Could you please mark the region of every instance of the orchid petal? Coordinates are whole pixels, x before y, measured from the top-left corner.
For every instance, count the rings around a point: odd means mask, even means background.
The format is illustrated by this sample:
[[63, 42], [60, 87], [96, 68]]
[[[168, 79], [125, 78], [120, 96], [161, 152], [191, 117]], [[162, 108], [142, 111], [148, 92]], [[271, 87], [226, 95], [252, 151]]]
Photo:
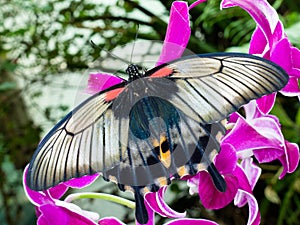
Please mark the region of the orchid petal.
[[246, 121], [249, 121], [247, 122], [252, 123], [251, 121], [255, 119], [263, 117], [270, 118], [280, 127], [279, 119], [275, 116], [270, 114], [267, 114], [261, 111], [259, 107], [257, 107], [257, 101], [250, 101], [248, 104], [244, 105], [244, 108], [246, 116]]
[[[65, 184], [61, 184], [47, 190], [43, 191], [34, 191], [29, 188], [26, 183], [26, 177], [28, 170], [28, 164], [24, 171], [23, 180], [23, 184], [25, 192], [28, 198], [36, 207], [36, 213], [38, 217], [38, 225], [48, 225], [69, 224], [90, 225], [97, 224], [91, 219], [98, 219], [98, 215], [97, 213], [85, 211], [80, 209], [77, 205], [59, 200], [55, 198], [61, 197], [65, 193], [68, 188]], [[85, 178], [84, 181], [90, 181], [94, 179], [88, 178], [90, 179]]]
[[163, 225], [189, 225], [193, 224], [194, 225], [219, 225], [216, 223], [208, 220], [202, 219], [192, 219], [187, 218], [183, 219], [179, 219], [171, 221]]
[[199, 178], [197, 175], [192, 177], [188, 179], [187, 180], [187, 185], [189, 188], [189, 194], [192, 195], [196, 193], [198, 193], [199, 189], [198, 191], [199, 182]]
[[202, 203], [205, 208], [210, 209], [219, 209], [224, 207], [230, 203], [233, 200], [238, 188], [238, 181], [236, 177], [232, 175], [224, 175], [224, 179], [226, 183], [227, 187], [225, 192], [221, 192], [217, 190], [213, 183], [211, 176], [205, 171], [202, 171], [198, 173], [198, 174], [200, 182], [199, 183], [199, 196]]
[[293, 75], [298, 77], [299, 79], [300, 77], [300, 50], [297, 48], [292, 46], [291, 49], [292, 53], [293, 65], [295, 67], [296, 71]]
[[269, 43], [269, 46], [273, 46], [274, 35], [278, 36], [277, 39], [281, 39], [279, 38], [283, 35], [282, 33], [283, 27], [280, 25], [278, 28], [278, 23], [280, 23], [279, 18], [275, 9], [271, 7], [269, 3], [267, 1], [257, 0], [242, 0], [244, 1], [236, 0], [223, 0], [221, 3], [221, 7], [224, 8], [232, 7], [234, 6], [238, 6], [242, 8], [250, 14], [256, 22], [258, 26], [262, 31], [267, 39]]
[[287, 141], [285, 142], [286, 146], [286, 151], [287, 151], [285, 155], [287, 155], [289, 167], [288, 165], [288, 172], [291, 173], [295, 171], [298, 166], [299, 162], [299, 147], [298, 145], [294, 143], [290, 143]]
[[170, 18], [161, 54], [159, 59], [156, 65], [157, 66], [175, 59], [179, 58], [182, 54], [186, 47], [190, 37], [191, 32], [189, 24], [189, 19], [188, 6], [187, 2], [175, 1], [177, 2], [173, 2], [170, 13]]
[[36, 191], [31, 190], [31, 189], [26, 186], [24, 189], [25, 189], [25, 193], [30, 202], [34, 205], [38, 207], [39, 206], [46, 203], [53, 203], [53, 201], [50, 196], [50, 195], [44, 192]]
[[282, 143], [282, 135], [277, 123], [271, 118], [266, 117], [264, 118], [257, 118], [253, 123], [255, 124], [250, 124], [241, 116], [237, 121], [235, 126], [226, 136], [222, 141], [222, 143], [229, 143], [234, 146], [234, 148], [238, 151], [258, 149], [271, 148], [277, 149]]
[[238, 119], [240, 117], [239, 113], [235, 112], [231, 114], [229, 120], [230, 123], [235, 123]]
[[[257, 182], [259, 178], [261, 173], [261, 169], [253, 163], [253, 159], [251, 158], [247, 158], [243, 160], [242, 161], [240, 166], [239, 164], [234, 172], [234, 175], [238, 178], [239, 182], [239, 189], [242, 190], [247, 191], [247, 192], [252, 194], [252, 191]], [[241, 192], [237, 192], [237, 193], [234, 199], [235, 199], [235, 203], [238, 207], [242, 207], [246, 204], [248, 200], [246, 196]]]
[[250, 193], [252, 192], [251, 185], [249, 184], [249, 180], [247, 176], [247, 175], [244, 170], [241, 166], [242, 165], [237, 165], [237, 166], [233, 174], [238, 180], [239, 185], [238, 188], [246, 191]]
[[280, 91], [283, 95], [291, 97], [296, 96], [300, 96], [300, 90], [299, 83], [299, 79], [298, 79], [294, 77], [290, 77], [288, 84]]
[[100, 219], [98, 222], [99, 225], [126, 225], [126, 224], [117, 219], [118, 218], [112, 217], [107, 217]]
[[237, 161], [237, 157], [236, 152], [234, 148], [231, 144], [227, 143], [221, 145], [221, 150], [219, 154], [215, 157], [215, 165], [219, 172], [222, 174], [232, 173], [234, 170], [236, 166]]
[[190, 10], [195, 7], [201, 3], [206, 2], [206, 0], [198, 0], [196, 1], [189, 6], [189, 10]]
[[57, 185], [49, 189], [48, 190], [52, 198], [57, 199], [61, 198], [66, 192], [68, 190], [68, 186], [66, 186], [66, 185], [62, 183], [62, 184]]
[[91, 94], [95, 94], [108, 88], [112, 86], [120, 83], [124, 80], [111, 74], [99, 73], [94, 73], [89, 75], [88, 86], [86, 90], [87, 93]]
[[[242, 160], [241, 165], [242, 169], [243, 168], [246, 175], [248, 179], [249, 183], [251, 187], [251, 190], [253, 190], [261, 174], [262, 169], [253, 163], [253, 158], [249, 158]], [[249, 192], [248, 190], [244, 189], [245, 190]]]
[[284, 169], [280, 177], [281, 179], [288, 172], [293, 172], [297, 167], [299, 158], [298, 145], [287, 143], [283, 137], [278, 119], [274, 116], [270, 115], [266, 116], [257, 108], [253, 102], [251, 102], [245, 106], [246, 115], [250, 117], [246, 119], [240, 116], [237, 120], [235, 126], [225, 137], [222, 141], [222, 144], [229, 143], [236, 149], [239, 157], [243, 159], [249, 157], [253, 154], [260, 163], [270, 162], [277, 159], [282, 163]]
[[54, 205], [54, 202], [50, 196], [48, 192], [35, 191], [30, 189], [27, 185], [26, 180], [26, 176], [28, 172], [28, 166], [30, 165], [27, 165], [24, 170], [23, 175], [23, 185], [25, 193], [27, 197], [30, 201], [30, 202], [36, 206], [38, 206], [42, 205], [46, 203], [53, 203]]
[[77, 212], [74, 212], [66, 208], [50, 204], [46, 204], [41, 206], [40, 205], [40, 210], [42, 213], [42, 217], [44, 217], [43, 221], [47, 221], [47, 224], [50, 225], [73, 224], [80, 225], [92, 225], [96, 224], [94, 221], [84, 216], [83, 216]]
[[277, 42], [276, 44], [277, 45], [273, 47], [271, 55], [270, 60], [281, 66], [286, 72], [290, 74], [291, 71], [290, 71], [293, 65], [292, 62], [292, 56], [291, 45], [287, 38], [283, 38], [283, 39]]
[[166, 190], [167, 186], [162, 186], [164, 187], [160, 188], [158, 192], [154, 192], [154, 193], [151, 192], [146, 194], [145, 197], [146, 202], [147, 202], [152, 210], [163, 216], [171, 218], [180, 218], [185, 217], [186, 213], [181, 213], [177, 212], [172, 209], [164, 202], [163, 197], [164, 193]]
[[256, 100], [258, 108], [264, 113], [267, 114], [270, 112], [273, 107], [275, 103], [276, 95], [277, 94], [275, 91], [274, 93], [264, 96]]
[[[249, 208], [249, 214], [248, 221], [247, 225], [259, 225], [260, 223], [260, 214], [257, 201], [254, 196], [250, 193], [246, 191], [242, 190], [239, 189], [238, 191], [239, 195], [244, 195], [247, 200], [247, 201]], [[234, 204], [238, 206], [239, 206], [239, 203], [235, 201], [237, 200], [235, 198]]]
[[291, 46], [291, 45], [287, 38], [284, 38], [278, 42], [274, 48], [272, 52], [271, 59], [273, 61], [279, 65], [290, 75], [290, 79], [288, 83], [280, 92], [285, 95], [288, 96], [295, 96], [300, 95], [300, 89], [298, 83], [298, 79], [296, 79], [300, 77], [300, 66], [299, 66], [297, 61], [300, 57], [300, 51], [297, 49]]
[[[242, 1], [236, 0], [223, 0], [221, 4], [223, 8], [235, 6], [239, 6], [248, 12], [256, 22], [258, 26], [252, 36], [249, 51], [250, 54], [259, 54], [263, 57], [271, 60], [283, 67], [289, 75], [290, 79], [287, 85], [280, 92], [286, 96], [298, 96], [300, 101], [300, 90], [298, 82], [298, 78], [300, 78], [300, 50], [292, 46], [284, 32], [283, 24], [280, 21], [275, 9], [265, 0], [246, 0]], [[263, 103], [259, 100], [259, 106], [265, 113], [270, 111], [272, 101], [267, 105], [263, 106], [266, 102]]]
[[37, 220], [37, 225], [50, 225], [52, 224], [49, 224], [47, 218], [43, 216], [39, 216]]
[[89, 185], [95, 181], [99, 176], [100, 175], [96, 173], [96, 174], [91, 175], [87, 175], [79, 178], [74, 178], [68, 181], [64, 182], [65, 185], [69, 187], [76, 188], [83, 188]]
[[98, 220], [99, 218], [99, 214], [95, 212], [83, 210], [78, 206], [75, 204], [68, 202], [55, 199], [54, 200], [56, 206], [64, 208], [68, 210], [69, 211], [73, 212], [90, 219], [94, 220]]
[[256, 159], [257, 159], [259, 163], [267, 163], [273, 161], [282, 157], [284, 153], [283, 149], [278, 148], [274, 148], [269, 147], [265, 148], [261, 148], [257, 150], [253, 150], [253, 154], [254, 154]]
[[299, 162], [299, 147], [297, 144], [291, 143], [290, 143], [286, 141], [285, 144], [285, 154], [280, 158], [279, 159], [280, 161], [283, 165], [283, 170], [279, 177], [279, 179], [282, 179], [288, 171], [288, 173], [290, 173], [294, 172], [298, 166]]
[[[261, 111], [257, 108], [257, 102], [255, 101], [250, 101], [248, 104], [244, 105], [244, 108], [247, 120], [250, 120], [261, 116], [262, 115]], [[236, 119], [235, 123], [237, 121]], [[240, 115], [239, 117], [241, 117]]]
[[267, 44], [268, 44], [268, 42], [264, 34], [260, 28], [258, 26], [253, 33], [250, 41], [249, 54], [254, 54], [259, 55], [267, 59], [269, 59], [269, 50], [270, 50]]

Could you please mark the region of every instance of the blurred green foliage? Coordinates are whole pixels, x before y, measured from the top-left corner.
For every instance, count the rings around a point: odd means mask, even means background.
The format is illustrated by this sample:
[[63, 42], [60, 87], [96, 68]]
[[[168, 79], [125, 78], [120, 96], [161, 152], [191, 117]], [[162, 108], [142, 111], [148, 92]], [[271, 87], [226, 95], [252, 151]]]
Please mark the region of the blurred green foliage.
[[[0, 220], [2, 225], [23, 224], [33, 224], [35, 220], [34, 209], [26, 199], [22, 190], [22, 171], [30, 159], [32, 154], [40, 139], [41, 129], [41, 124], [34, 124], [32, 118], [36, 116], [29, 113], [28, 107], [38, 108], [38, 112], [52, 122], [56, 120], [52, 116], [52, 106], [41, 109], [34, 99], [41, 95], [41, 89], [55, 84], [50, 83], [54, 78], [71, 71], [81, 74], [103, 53], [98, 49], [110, 50], [134, 40], [139, 24], [138, 38], [148, 40], [163, 40], [167, 26], [169, 11], [172, 1], [164, 1], [152, 0], [150, 5], [142, 1], [131, 1], [127, 0], [115, 1], [66, 1], [50, 0], [42, 1], [2, 0], [0, 4], [0, 38], [0, 123]], [[248, 14], [239, 8], [232, 8], [219, 11], [220, 1], [211, 0], [190, 10], [191, 18], [192, 36], [189, 43], [188, 48], [197, 53], [224, 51], [234, 48], [239, 51], [247, 51], [247, 45], [256, 26]], [[262, 165], [263, 171], [261, 178], [255, 190], [262, 214], [262, 224], [292, 225], [300, 223], [300, 183], [299, 168], [294, 174], [288, 175], [282, 180], [277, 180], [281, 168], [278, 162], [266, 165]], [[197, 197], [188, 195], [187, 187], [175, 183], [169, 188], [175, 197], [170, 199], [170, 206], [177, 210], [184, 211], [188, 207], [187, 216], [208, 218], [223, 224], [246, 224], [247, 218], [247, 207], [238, 209], [232, 205], [214, 212], [204, 210]], [[298, 99], [279, 96], [278, 100], [272, 112], [280, 119], [285, 137], [292, 142], [300, 143], [300, 110]], [[275, 0], [270, 2], [277, 10], [293, 45], [300, 48], [300, 5], [294, 1]], [[61, 110], [65, 113], [66, 107], [57, 102], [57, 110]], [[93, 40], [100, 48], [94, 48], [88, 43]], [[160, 218], [158, 223], [162, 224], [165, 218]], [[24, 103], [25, 97], [32, 101]]]

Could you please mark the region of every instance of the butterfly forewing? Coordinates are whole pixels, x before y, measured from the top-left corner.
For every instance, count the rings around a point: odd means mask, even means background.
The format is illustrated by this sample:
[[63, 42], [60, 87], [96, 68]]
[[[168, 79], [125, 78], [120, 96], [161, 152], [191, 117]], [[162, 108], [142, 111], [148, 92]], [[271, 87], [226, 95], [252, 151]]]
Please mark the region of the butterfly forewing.
[[171, 101], [176, 107], [181, 109], [188, 115], [202, 123], [210, 123], [219, 121], [238, 109], [241, 106], [252, 100], [281, 89], [288, 82], [288, 77], [284, 71], [274, 63], [261, 58], [245, 54], [229, 53], [224, 54], [219, 54], [201, 55], [187, 58], [169, 63], [167, 67], [172, 69], [173, 73], [166, 78], [175, 81], [178, 85], [178, 92], [176, 92]]
[[[53, 186], [61, 182], [77, 177], [98, 172], [102, 172], [107, 167], [112, 167], [119, 162], [120, 156], [120, 147], [116, 135], [126, 134], [119, 129], [122, 123], [122, 129], [126, 130], [128, 119], [116, 120], [111, 109], [112, 102], [108, 102], [104, 100], [107, 93], [105, 92], [93, 96], [76, 108], [70, 113], [48, 133], [39, 145], [30, 164], [27, 177], [27, 182], [30, 188], [37, 190], [43, 190]], [[127, 148], [123, 147], [123, 151]]]

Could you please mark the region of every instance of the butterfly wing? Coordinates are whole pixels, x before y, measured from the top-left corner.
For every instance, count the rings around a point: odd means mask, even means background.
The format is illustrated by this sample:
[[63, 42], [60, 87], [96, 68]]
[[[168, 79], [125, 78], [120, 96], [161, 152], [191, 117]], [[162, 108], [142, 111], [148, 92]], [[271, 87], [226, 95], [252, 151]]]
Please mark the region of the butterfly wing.
[[160, 68], [156, 68], [156, 71], [149, 71], [150, 76], [170, 79], [176, 82], [178, 86], [178, 91], [174, 93], [171, 102], [177, 107], [183, 110], [185, 113], [201, 123], [210, 123], [218, 121], [226, 117], [231, 113], [238, 110], [241, 106], [247, 103], [251, 100], [279, 90], [284, 87], [288, 80], [288, 75], [277, 65], [269, 61], [262, 58], [247, 54], [235, 53], [215, 53], [213, 54], [201, 55], [183, 58], [167, 64]]
[[211, 163], [214, 156], [219, 150], [218, 136], [220, 131], [224, 131], [220, 121], [244, 104], [263, 95], [279, 90], [286, 84], [288, 78], [284, 71], [274, 64], [260, 58], [243, 54], [235, 54], [228, 53], [182, 58], [147, 72], [144, 77], [118, 86], [92, 96], [72, 111], [48, 133], [39, 145], [30, 163], [27, 178], [27, 183], [32, 190], [43, 190], [75, 177], [101, 172], [105, 178], [115, 181], [121, 190], [129, 189], [135, 192], [135, 196], [137, 200], [137, 217], [140, 223], [146, 223], [148, 219], [141, 192], [148, 190], [156, 191], [159, 187], [168, 183], [171, 176], [180, 177], [186, 174], [193, 174], [202, 169], [207, 169], [213, 177], [214, 182], [219, 190], [224, 190], [225, 186], [224, 180]]
[[[129, 121], [116, 121], [111, 108], [113, 97], [116, 97], [123, 89], [124, 84], [120, 84], [116, 89], [111, 88], [104, 92], [101, 92], [89, 98], [73, 110], [50, 131], [39, 144], [30, 162], [27, 177], [27, 183], [30, 188], [34, 190], [44, 190], [54, 186], [64, 181], [77, 177], [98, 172], [105, 171], [105, 167], [113, 167], [118, 161], [119, 147], [119, 143], [114, 141], [115, 135], [126, 135], [127, 133], [119, 130], [121, 124], [124, 131]], [[121, 137], [123, 140], [127, 137]]]
[[[199, 160], [195, 162], [189, 162], [196, 149], [201, 151], [199, 145], [199, 137], [210, 135], [207, 131], [196, 122], [185, 115], [168, 101], [166, 94], [177, 87], [174, 82], [162, 83], [157, 80], [153, 82], [143, 79], [139, 79], [127, 85], [96, 94], [78, 106], [53, 128], [40, 143], [30, 162], [27, 177], [27, 185], [34, 190], [44, 190], [70, 179], [96, 173], [101, 173], [105, 179], [115, 181], [121, 190], [129, 189], [134, 191], [134, 187], [146, 187], [150, 190], [157, 191], [159, 187], [168, 183], [171, 176], [179, 173], [179, 177], [192, 172], [186, 171], [194, 166], [190, 165], [185, 169], [185, 165], [199, 163], [203, 153], [199, 153]], [[161, 92], [157, 93], [157, 90], [165, 89], [167, 93]], [[167, 156], [172, 153], [172, 160]], [[213, 155], [209, 156], [211, 160]]]

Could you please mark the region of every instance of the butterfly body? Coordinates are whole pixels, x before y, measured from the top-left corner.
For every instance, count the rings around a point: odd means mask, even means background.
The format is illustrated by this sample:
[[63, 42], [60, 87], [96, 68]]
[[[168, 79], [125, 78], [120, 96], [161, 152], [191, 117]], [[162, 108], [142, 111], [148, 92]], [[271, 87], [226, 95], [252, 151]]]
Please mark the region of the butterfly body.
[[157, 191], [161, 186], [169, 184], [171, 179], [195, 174], [201, 170], [207, 170], [211, 175], [216, 187], [221, 191], [226, 191], [226, 183], [214, 166], [213, 160], [219, 149], [219, 137], [225, 131], [221, 121], [233, 112], [251, 100], [281, 89], [287, 82], [288, 76], [280, 67], [269, 61], [246, 54], [228, 53], [222, 54], [217, 53], [211, 54], [185, 57], [157, 67], [144, 73], [140, 72], [137, 66], [132, 65], [127, 68], [129, 79], [111, 87], [92, 96], [78, 106], [53, 128], [40, 143], [30, 163], [27, 178], [27, 184], [34, 190], [43, 190], [73, 178], [96, 173], [101, 173], [105, 179], [115, 181], [121, 190], [129, 190], [134, 191], [137, 205], [136, 214], [139, 223], [146, 223], [148, 219], [146, 210], [143, 200], [143, 194], [149, 191]]

